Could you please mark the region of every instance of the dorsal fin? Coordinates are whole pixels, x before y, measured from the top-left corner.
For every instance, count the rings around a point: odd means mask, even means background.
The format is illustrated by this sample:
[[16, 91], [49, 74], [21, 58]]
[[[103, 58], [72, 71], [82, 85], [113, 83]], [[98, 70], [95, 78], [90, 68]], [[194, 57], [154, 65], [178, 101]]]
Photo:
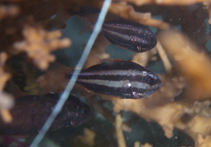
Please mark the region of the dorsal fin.
[[103, 63], [112, 63], [125, 61], [121, 59], [103, 59], [103, 60], [98, 57], [99, 56], [94, 55], [90, 55], [87, 60], [85, 65], [84, 68], [89, 68], [89, 67]]
[[62, 64], [55, 62], [51, 64], [49, 68], [44, 74], [40, 76], [36, 79], [36, 83], [38, 84], [40, 89], [39, 94], [55, 93], [59, 93], [63, 91], [67, 84], [69, 80], [66, 75], [68, 74], [66, 73], [71, 73], [72, 68], [66, 66]]
[[82, 95], [86, 98], [88, 98], [92, 96], [93, 94], [94, 96], [94, 92], [88, 89], [83, 86], [76, 83], [74, 86], [74, 90], [75, 90], [79, 91], [81, 95]]
[[84, 68], [89, 68], [89, 67], [103, 63], [105, 62], [97, 56], [95, 55], [90, 54], [86, 61]]
[[125, 61], [121, 59], [104, 59], [103, 61], [107, 63], [112, 63]]

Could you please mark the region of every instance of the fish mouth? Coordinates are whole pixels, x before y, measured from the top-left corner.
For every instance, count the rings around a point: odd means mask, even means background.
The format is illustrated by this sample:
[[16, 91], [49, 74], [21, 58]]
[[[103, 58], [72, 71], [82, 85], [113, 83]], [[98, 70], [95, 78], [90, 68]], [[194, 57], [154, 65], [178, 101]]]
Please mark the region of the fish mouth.
[[145, 47], [141, 46], [137, 46], [136, 48], [138, 53], [139, 52], [140, 53], [145, 52], [152, 49], [154, 46], [149, 46]]
[[155, 91], [162, 87], [162, 83], [158, 83], [156, 84], [154, 90], [155, 88]]
[[156, 46], [157, 42], [152, 44], [151, 44], [143, 48], [145, 48], [145, 50], [150, 50]]
[[159, 83], [155, 84], [152, 88], [151, 86], [151, 90], [155, 92], [156, 91], [160, 88], [162, 87], [162, 83]]
[[137, 50], [140, 52], [144, 52], [152, 49], [156, 46], [157, 42], [155, 44], [145, 45], [146, 46], [143, 45], [137, 46]]

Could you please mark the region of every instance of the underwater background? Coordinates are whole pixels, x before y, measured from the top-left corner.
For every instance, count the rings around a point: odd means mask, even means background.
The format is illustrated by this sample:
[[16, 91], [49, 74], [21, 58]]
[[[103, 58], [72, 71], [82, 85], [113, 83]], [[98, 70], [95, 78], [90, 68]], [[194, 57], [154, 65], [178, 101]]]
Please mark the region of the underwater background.
[[[152, 94], [142, 99], [127, 99], [116, 96], [87, 92], [84, 87], [76, 84], [70, 93], [75, 96], [83, 103], [87, 104], [91, 114], [89, 118], [83, 116], [79, 125], [74, 127], [69, 125], [71, 121], [61, 126], [56, 123], [55, 129], [47, 133], [39, 146], [72, 147], [94, 147], [98, 146], [121, 147], [189, 147], [211, 147], [211, 110], [210, 106], [211, 86], [210, 32], [211, 14], [210, 1], [198, 0], [185, 0], [181, 1], [171, 0], [121, 0], [113, 0], [110, 6], [105, 21], [112, 21], [121, 18], [148, 26], [157, 37], [157, 45], [148, 51], [141, 53], [134, 52], [111, 43], [101, 31], [95, 42], [83, 68], [86, 69], [94, 65], [103, 63], [108, 59], [119, 59], [136, 63], [150, 70], [159, 76], [162, 86]], [[69, 79], [64, 75], [73, 72], [84, 50], [104, 1], [100, 0], [72, 0], [68, 1], [48, 0], [31, 1], [21, 0], [3, 0], [0, 4], [0, 114], [0, 146], [17, 146], [24, 147], [30, 145], [44, 124], [42, 123], [54, 108], [55, 103], [50, 101], [46, 103], [36, 100], [29, 102], [18, 102], [24, 96], [34, 95], [38, 97], [47, 94], [63, 93]], [[36, 118], [28, 115], [29, 111], [35, 114], [40, 114]], [[7, 132], [3, 131], [6, 126], [12, 127]], [[85, 8], [85, 15], [80, 13]], [[18, 125], [13, 121], [18, 118]], [[26, 133], [21, 135], [19, 129]], [[17, 112], [17, 116], [13, 113], [13, 109]], [[33, 124], [39, 129], [33, 129]], [[72, 114], [76, 117], [81, 114]], [[31, 126], [21, 128], [20, 126]]]

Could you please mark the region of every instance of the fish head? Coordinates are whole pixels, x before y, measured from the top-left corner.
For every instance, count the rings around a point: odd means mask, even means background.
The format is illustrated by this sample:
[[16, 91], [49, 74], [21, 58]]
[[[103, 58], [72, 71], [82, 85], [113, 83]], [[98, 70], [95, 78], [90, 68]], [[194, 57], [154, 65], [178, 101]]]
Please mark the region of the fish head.
[[157, 38], [155, 34], [149, 30], [147, 28], [144, 33], [144, 35], [143, 40], [140, 40], [138, 46], [137, 44], [136, 50], [139, 52], [144, 52], [149, 50], [156, 46], [157, 42]]
[[90, 118], [91, 114], [91, 110], [88, 105], [83, 102], [79, 100], [76, 103], [75, 101], [73, 102], [71, 101], [67, 102], [66, 107], [67, 105], [68, 113], [65, 119], [64, 125], [68, 127], [71, 126], [75, 127], [83, 124], [84, 123]]
[[133, 84], [131, 90], [132, 88], [132, 96], [134, 99], [138, 99], [146, 97], [150, 95], [160, 88], [162, 85], [160, 78], [155, 74], [151, 72], [146, 72], [148, 73], [144, 76], [138, 81], [135, 82], [137, 83], [131, 82], [135, 84]]

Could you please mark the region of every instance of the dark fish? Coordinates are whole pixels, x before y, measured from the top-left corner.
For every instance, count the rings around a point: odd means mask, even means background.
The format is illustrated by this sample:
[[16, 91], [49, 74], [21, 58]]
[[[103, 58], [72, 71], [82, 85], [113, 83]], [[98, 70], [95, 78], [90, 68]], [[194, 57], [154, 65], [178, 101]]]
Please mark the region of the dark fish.
[[[161, 87], [161, 82], [158, 76], [154, 73], [138, 64], [132, 62], [126, 61], [118, 61], [120, 62], [107, 63], [103, 63], [96, 65], [93, 66], [87, 69], [82, 70], [78, 77], [77, 81], [75, 82], [77, 83], [92, 91], [96, 93], [101, 94], [116, 96], [123, 98], [128, 98], [135, 99], [147, 97]], [[72, 74], [73, 73], [68, 73], [68, 78], [70, 78]]]
[[104, 23], [102, 29], [102, 31], [105, 36], [111, 43], [119, 46], [126, 49], [136, 52], [144, 52], [149, 50], [153, 48], [157, 43], [157, 39], [155, 35], [149, 28], [149, 27], [130, 21], [129, 21], [122, 19], [116, 19], [118, 20], [106, 21]]
[[[14, 108], [10, 111], [13, 118], [13, 122], [5, 124], [0, 118], [0, 134], [9, 135], [13, 135], [24, 136], [36, 134], [42, 127], [51, 113], [59, 98], [60, 94], [48, 94], [46, 95], [41, 96], [33, 95], [29, 95], [21, 97], [16, 99], [16, 104]], [[91, 111], [87, 105], [74, 96], [70, 95], [62, 110], [56, 118], [49, 130], [50, 131], [52, 131], [64, 126], [77, 126], [83, 124], [90, 116]]]
[[[136, 22], [130, 21], [120, 18], [109, 21], [104, 22], [102, 27], [102, 31], [105, 36], [111, 43], [121, 47], [122, 48], [136, 52], [144, 52], [149, 50], [156, 46], [157, 42], [157, 40], [156, 36], [149, 28], [149, 27]], [[71, 15], [76, 15], [76, 14], [83, 17], [88, 17], [91, 22], [94, 23], [96, 19], [97, 18], [92, 18], [95, 17], [100, 11], [101, 10], [95, 8], [89, 7], [83, 7], [78, 11], [74, 11], [70, 9], [68, 9], [68, 14]]]

